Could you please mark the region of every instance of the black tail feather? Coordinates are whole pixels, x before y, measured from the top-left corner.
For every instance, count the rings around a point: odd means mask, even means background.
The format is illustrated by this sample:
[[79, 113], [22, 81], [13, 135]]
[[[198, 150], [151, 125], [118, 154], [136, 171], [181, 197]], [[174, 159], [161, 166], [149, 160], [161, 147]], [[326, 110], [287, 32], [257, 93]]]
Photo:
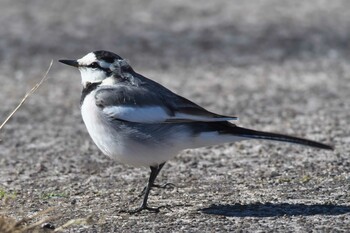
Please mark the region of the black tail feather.
[[297, 137], [285, 135], [274, 133], [258, 131], [240, 127], [236, 126], [232, 126], [230, 130], [230, 133], [238, 136], [243, 137], [255, 139], [263, 139], [267, 140], [280, 141], [292, 143], [313, 147], [321, 149], [331, 150], [335, 149], [332, 146], [314, 141]]

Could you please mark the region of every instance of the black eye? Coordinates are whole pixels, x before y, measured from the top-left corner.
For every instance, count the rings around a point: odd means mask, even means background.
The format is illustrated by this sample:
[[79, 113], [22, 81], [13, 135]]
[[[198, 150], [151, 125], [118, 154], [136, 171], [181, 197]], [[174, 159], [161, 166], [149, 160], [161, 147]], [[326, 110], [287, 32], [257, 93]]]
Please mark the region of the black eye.
[[94, 62], [89, 65], [87, 66], [91, 68], [95, 68], [99, 67], [99, 66], [97, 62]]

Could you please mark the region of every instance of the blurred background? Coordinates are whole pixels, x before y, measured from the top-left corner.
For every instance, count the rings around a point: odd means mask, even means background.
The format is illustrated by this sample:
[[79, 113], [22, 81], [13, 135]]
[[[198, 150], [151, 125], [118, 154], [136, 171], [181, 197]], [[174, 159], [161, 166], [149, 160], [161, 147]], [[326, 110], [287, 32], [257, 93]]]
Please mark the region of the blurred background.
[[66, 56], [75, 56], [91, 50], [104, 48], [115, 51], [135, 62], [143, 64], [147, 61], [147, 67], [153, 66], [170, 67], [176, 63], [182, 66], [190, 66], [205, 63], [236, 66], [257, 64], [262, 61], [279, 62], [287, 59], [343, 56], [347, 54], [349, 32], [348, 1], [342, 0], [331, 1], [317, 0], [310, 2], [299, 2], [288, 0], [227, 1], [219, 0], [214, 2], [186, 1], [166, 2], [154, 0], [148, 1], [89, 1], [85, 0], [69, 1], [20, 0], [15, 2], [8, 0], [1, 0], [1, 60], [12, 66], [28, 64], [27, 56], [34, 62], [38, 59]]
[[[87, 192], [94, 187], [100, 190], [116, 190], [122, 186], [130, 189], [142, 179], [146, 177], [146, 169], [128, 168], [103, 156], [92, 143], [81, 120], [79, 106], [81, 89], [80, 76], [76, 70], [58, 63], [58, 58], [76, 59], [93, 50], [110, 50], [129, 60], [135, 70], [210, 110], [223, 114], [237, 115], [240, 119], [238, 124], [253, 128], [297, 135], [334, 144], [338, 147], [333, 157], [328, 154], [315, 152], [303, 148], [257, 142], [242, 143], [237, 146], [227, 145], [181, 153], [178, 160], [170, 162], [165, 173], [180, 183], [186, 181], [190, 187], [193, 181], [192, 193], [203, 192], [196, 189], [196, 178], [201, 179], [202, 187], [213, 188], [213, 183], [220, 184], [220, 194], [230, 189], [233, 181], [243, 177], [245, 181], [234, 185], [242, 188], [255, 184], [257, 176], [275, 180], [287, 171], [288, 176], [297, 177], [309, 172], [313, 177], [325, 179], [329, 187], [347, 185], [349, 161], [350, 90], [349, 42], [350, 38], [350, 0], [324, 0], [302, 1], [287, 0], [203, 1], [120, 0], [116, 1], [100, 0], [51, 1], [43, 0], [0, 0], [0, 7], [0, 118], [4, 119], [29, 89], [41, 78], [53, 58], [54, 62], [48, 79], [18, 112], [0, 133], [0, 186], [10, 190], [16, 190], [20, 198], [26, 198], [32, 206], [23, 212], [31, 210], [39, 205], [35, 198], [40, 189], [51, 190], [62, 189], [72, 194], [74, 181], [81, 183], [86, 179], [92, 179], [81, 187]], [[111, 179], [110, 183], [91, 178], [91, 174]], [[336, 181], [324, 178], [335, 174], [341, 177]], [[226, 165], [216, 169], [207, 168], [211, 163], [215, 167], [218, 163]], [[317, 163], [317, 168], [307, 168], [309, 163]], [[271, 170], [276, 171], [275, 176], [268, 176]], [[251, 195], [241, 194], [247, 201]], [[127, 196], [116, 205], [125, 203]], [[228, 175], [228, 170], [237, 172]], [[266, 188], [272, 192], [274, 186]], [[190, 197], [190, 201], [201, 200]], [[343, 200], [349, 202], [346, 195]], [[181, 196], [174, 197], [181, 201]]]

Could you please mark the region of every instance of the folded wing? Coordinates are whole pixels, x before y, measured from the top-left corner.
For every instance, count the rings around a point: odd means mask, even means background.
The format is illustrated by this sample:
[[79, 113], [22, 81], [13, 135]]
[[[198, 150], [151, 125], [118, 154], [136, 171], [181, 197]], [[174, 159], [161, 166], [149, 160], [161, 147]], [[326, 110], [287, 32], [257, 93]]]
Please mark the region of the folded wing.
[[140, 123], [168, 123], [191, 122], [198, 121], [207, 122], [228, 121], [237, 119], [237, 117], [220, 115], [210, 112], [190, 101], [169, 91], [160, 90], [160, 92], [150, 91], [149, 89], [138, 86], [133, 86], [117, 85], [103, 88], [98, 90], [95, 95], [96, 105], [102, 109], [103, 113], [112, 118], [124, 121]]

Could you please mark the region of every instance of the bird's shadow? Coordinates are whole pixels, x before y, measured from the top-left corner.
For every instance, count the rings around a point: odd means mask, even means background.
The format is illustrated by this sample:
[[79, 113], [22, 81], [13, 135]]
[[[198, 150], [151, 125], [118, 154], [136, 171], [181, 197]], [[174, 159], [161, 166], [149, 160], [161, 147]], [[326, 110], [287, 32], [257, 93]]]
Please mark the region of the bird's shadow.
[[206, 214], [218, 215], [222, 216], [235, 217], [267, 217], [290, 216], [301, 216], [324, 215], [339, 215], [343, 214], [350, 213], [350, 206], [346, 205], [322, 204], [298, 204], [280, 203], [276, 204], [270, 203], [254, 203], [250, 204], [238, 204], [230, 205], [214, 204], [209, 207], [200, 209], [198, 210]]

